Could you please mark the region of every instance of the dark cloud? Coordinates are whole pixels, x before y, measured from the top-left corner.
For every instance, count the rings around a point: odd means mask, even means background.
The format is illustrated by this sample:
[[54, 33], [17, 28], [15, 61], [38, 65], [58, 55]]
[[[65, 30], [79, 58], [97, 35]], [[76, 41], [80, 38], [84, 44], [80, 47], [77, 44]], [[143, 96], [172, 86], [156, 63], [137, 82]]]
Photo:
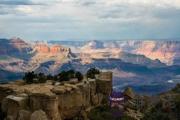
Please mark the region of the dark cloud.
[[91, 6], [96, 4], [96, 2], [94, 1], [84, 1], [80, 2], [81, 5], [86, 6]]
[[30, 0], [1, 0], [0, 3], [0, 5], [42, 5], [39, 3], [35, 3]]
[[25, 14], [21, 12], [16, 9], [18, 6], [33, 6], [35, 5], [36, 7], [36, 5], [43, 6], [47, 4], [41, 2], [41, 3], [36, 2], [38, 3], [36, 3], [30, 0], [0, 0], [0, 15], [14, 14], [19, 15], [25, 15]]
[[176, 18], [180, 19], [180, 9], [172, 8], [159, 8], [161, 9], [157, 9], [153, 10], [154, 15], [153, 13], [153, 15], [156, 17], [163, 19], [176, 19]]
[[0, 15], [3, 15], [12, 14], [16, 13], [15, 6], [11, 6], [1, 5], [0, 3]]

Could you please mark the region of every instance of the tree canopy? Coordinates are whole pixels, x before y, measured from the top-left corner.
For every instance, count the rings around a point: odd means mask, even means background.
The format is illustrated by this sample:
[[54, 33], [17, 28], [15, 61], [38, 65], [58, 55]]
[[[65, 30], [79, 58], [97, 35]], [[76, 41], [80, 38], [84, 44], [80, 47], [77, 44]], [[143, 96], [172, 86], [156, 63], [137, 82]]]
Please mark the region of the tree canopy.
[[53, 76], [51, 75], [46, 75], [42, 73], [36, 73], [32, 71], [33, 72], [29, 72], [25, 73], [24, 78], [23, 76], [23, 80], [28, 84], [37, 83], [44, 83], [48, 80], [52, 80], [61, 82], [62, 81], [69, 81], [70, 79], [77, 78], [79, 82], [80, 81], [83, 80], [83, 76], [80, 72], [72, 70], [68, 70], [70, 71], [63, 71], [58, 74]]
[[87, 78], [95, 79], [95, 75], [100, 73], [100, 71], [98, 69], [94, 68], [90, 68], [87, 72], [86, 74]]

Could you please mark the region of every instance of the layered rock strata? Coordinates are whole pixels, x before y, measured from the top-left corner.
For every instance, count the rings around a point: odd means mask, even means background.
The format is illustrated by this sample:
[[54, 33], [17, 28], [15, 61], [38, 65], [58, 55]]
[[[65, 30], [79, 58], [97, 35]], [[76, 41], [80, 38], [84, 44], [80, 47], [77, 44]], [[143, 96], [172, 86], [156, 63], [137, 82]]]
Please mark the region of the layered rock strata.
[[36, 84], [26, 85], [17, 83], [17, 82], [9, 84], [0, 85], [0, 91], [3, 91], [3, 94], [0, 94], [1, 111], [7, 116], [5, 117], [14, 120], [29, 120], [33, 119], [34, 120], [35, 116], [40, 117], [39, 119], [58, 120], [70, 119], [76, 117], [80, 115], [85, 117], [87, 115], [84, 115], [88, 110], [98, 105], [102, 104], [102, 101], [108, 100], [108, 96], [111, 91], [112, 85], [112, 73], [107, 72], [99, 75], [97, 79], [92, 79], [84, 80], [80, 82], [72, 82], [70, 81], [53, 85], [53, 81], [48, 81], [47, 83], [41, 84]]

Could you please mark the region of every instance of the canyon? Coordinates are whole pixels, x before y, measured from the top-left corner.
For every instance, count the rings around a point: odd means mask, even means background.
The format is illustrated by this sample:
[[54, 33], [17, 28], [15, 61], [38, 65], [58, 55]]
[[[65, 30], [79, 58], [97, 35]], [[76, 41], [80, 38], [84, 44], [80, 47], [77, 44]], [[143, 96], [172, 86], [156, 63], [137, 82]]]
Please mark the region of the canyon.
[[[132, 86], [136, 85], [140, 86], [149, 85], [156, 85], [164, 90], [166, 90], [174, 86], [174, 82], [170, 84], [168, 81], [180, 74], [179, 60], [180, 42], [176, 41], [158, 41], [146, 40], [142, 41], [138, 40], [124, 41], [99, 41], [95, 40], [91, 41], [59, 41], [37, 42], [31, 42], [24, 40], [20, 38], [14, 38], [10, 39], [0, 39], [0, 72], [1, 78], [0, 82], [4, 83], [15, 80], [22, 79], [25, 72], [34, 71], [38, 73], [42, 72], [42, 73], [55, 75], [62, 71], [66, 71], [72, 69], [79, 71], [84, 74], [89, 68], [96, 67], [103, 70], [113, 71], [113, 85], [115, 89], [122, 89], [127, 86]], [[156, 92], [157, 93], [162, 92], [161, 90]]]

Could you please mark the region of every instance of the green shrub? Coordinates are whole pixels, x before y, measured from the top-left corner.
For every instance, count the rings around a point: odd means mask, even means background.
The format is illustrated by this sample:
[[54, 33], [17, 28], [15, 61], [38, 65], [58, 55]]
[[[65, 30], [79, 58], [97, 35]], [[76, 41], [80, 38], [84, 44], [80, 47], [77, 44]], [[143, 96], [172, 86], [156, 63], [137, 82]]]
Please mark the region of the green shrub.
[[76, 72], [75, 74], [75, 78], [79, 79], [77, 80], [79, 81], [83, 80], [83, 76], [80, 72]]
[[46, 77], [46, 75], [42, 73], [36, 74], [34, 72], [30, 72], [26, 73], [25, 74], [23, 78], [23, 79], [27, 84], [38, 83], [44, 83], [48, 80], [52, 80], [61, 82], [62, 81], [68, 81], [73, 78], [77, 78], [79, 82], [80, 81], [83, 80], [83, 75], [79, 72], [75, 72], [74, 70], [71, 70], [67, 71], [63, 71], [59, 73], [60, 74], [54, 76], [50, 75], [47, 75]]
[[87, 71], [86, 75], [88, 79], [89, 78], [94, 79], [96, 74], [99, 74], [101, 72], [97, 69], [95, 68], [91, 68]]
[[103, 106], [99, 106], [91, 110], [89, 114], [88, 113], [88, 118], [91, 120], [121, 120], [121, 118], [114, 115], [113, 112], [117, 111], [119, 109], [115, 108], [112, 108], [107, 105], [101, 105]]
[[32, 71], [32, 72], [25, 73], [25, 77], [24, 75], [23, 79], [27, 84], [32, 84], [34, 79], [36, 78], [36, 74]]
[[38, 77], [38, 83], [45, 83], [47, 81], [47, 77], [42, 73], [39, 73], [37, 79]]

